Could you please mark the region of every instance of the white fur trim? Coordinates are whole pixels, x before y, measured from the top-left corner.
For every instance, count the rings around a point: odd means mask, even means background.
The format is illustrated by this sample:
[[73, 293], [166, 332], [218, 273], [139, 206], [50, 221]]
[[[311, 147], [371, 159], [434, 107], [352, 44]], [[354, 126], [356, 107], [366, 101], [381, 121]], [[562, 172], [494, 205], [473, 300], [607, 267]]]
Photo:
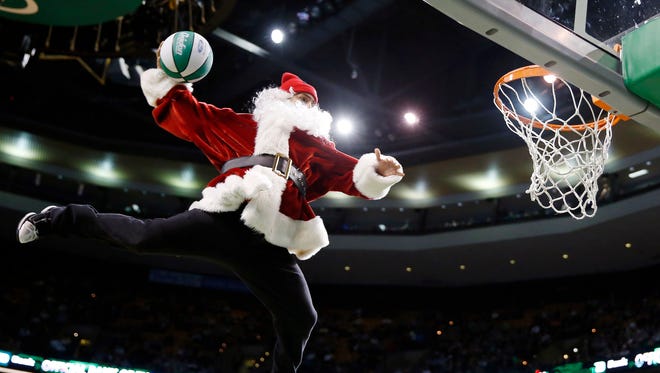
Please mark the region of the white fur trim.
[[246, 225], [264, 234], [267, 241], [275, 245], [287, 248], [290, 253], [295, 255], [302, 260], [306, 260], [315, 254], [322, 248], [329, 244], [329, 240], [327, 232], [321, 218], [317, 216], [308, 221], [295, 220], [268, 206], [268, 201], [263, 200], [259, 201], [255, 200], [251, 200], [244, 209], [242, 214], [242, 218]]
[[140, 77], [140, 82], [143, 93], [149, 105], [155, 108], [157, 100], [163, 98], [175, 85], [184, 85], [191, 93], [193, 89], [191, 83], [180, 83], [170, 77], [161, 69], [152, 68], [144, 71]]
[[[371, 199], [381, 199], [387, 195], [392, 185], [398, 183], [403, 177], [399, 175], [381, 176], [376, 171], [376, 166], [378, 162], [375, 153], [367, 153], [360, 157], [353, 171], [353, 181], [357, 189], [365, 196]], [[381, 159], [390, 159], [397, 163], [402, 172], [402, 167], [395, 158], [389, 156], [381, 155]]]
[[265, 153], [272, 154], [280, 153], [289, 156], [289, 135], [296, 127], [312, 136], [329, 139], [332, 117], [328, 112], [321, 110], [318, 106], [308, 107], [300, 103], [294, 103], [290, 101], [291, 94], [278, 88], [266, 88], [258, 93], [254, 101], [255, 107], [253, 113], [255, 119], [258, 123], [258, 129], [255, 141], [255, 154], [261, 154]]
[[212, 187], [205, 188], [202, 193], [202, 199], [191, 204], [190, 209], [199, 209], [210, 212], [235, 211], [245, 200], [249, 201], [242, 214], [242, 218], [245, 224], [263, 234], [268, 242], [285, 248], [302, 260], [309, 258], [321, 249], [329, 244], [328, 235], [320, 216], [308, 221], [295, 220], [279, 212], [282, 193], [286, 186], [286, 180], [274, 173], [270, 168], [260, 166], [254, 166], [241, 177], [234, 175], [227, 177], [224, 182]]
[[[253, 198], [260, 192], [266, 190], [271, 189], [272, 183], [269, 179], [265, 177], [259, 172], [251, 172], [255, 169], [250, 169], [242, 178], [236, 175], [231, 175], [226, 178], [223, 183], [219, 183], [213, 187], [207, 187], [202, 192], [202, 199], [191, 204], [190, 209], [196, 208], [211, 212], [235, 211], [245, 200]], [[271, 169], [266, 169], [271, 173]]]

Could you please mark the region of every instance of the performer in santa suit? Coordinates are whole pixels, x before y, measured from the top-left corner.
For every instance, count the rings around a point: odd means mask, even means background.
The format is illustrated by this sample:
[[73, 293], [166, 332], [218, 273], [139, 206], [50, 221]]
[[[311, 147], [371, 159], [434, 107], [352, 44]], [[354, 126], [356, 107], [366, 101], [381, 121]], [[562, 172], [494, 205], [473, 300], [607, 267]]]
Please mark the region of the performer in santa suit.
[[273, 372], [295, 372], [301, 364], [304, 348], [318, 317], [306, 281], [296, 261], [308, 259], [328, 244], [328, 235], [320, 217], [316, 215], [309, 204], [331, 190], [366, 199], [381, 199], [404, 176], [402, 166], [392, 157], [381, 155], [378, 149], [357, 159], [337, 150], [329, 135], [332, 119], [330, 114], [320, 109], [316, 89], [292, 73], [283, 73], [279, 87], [268, 87], [256, 94], [253, 113], [239, 113], [198, 101], [192, 94], [192, 84], [177, 83], [160, 69], [149, 69], [141, 76], [141, 86], [147, 102], [154, 107], [153, 116], [157, 124], [170, 133], [197, 146], [218, 171], [218, 176], [209, 182], [202, 195], [187, 211], [168, 218], [140, 219], [120, 214], [99, 213], [92, 206], [72, 204], [59, 207], [50, 206], [38, 213], [29, 213], [18, 223], [17, 236], [20, 243], [27, 243], [51, 234], [68, 235], [99, 239], [142, 253], [174, 254], [208, 258], [233, 271], [271, 312], [276, 338], [273, 356]]

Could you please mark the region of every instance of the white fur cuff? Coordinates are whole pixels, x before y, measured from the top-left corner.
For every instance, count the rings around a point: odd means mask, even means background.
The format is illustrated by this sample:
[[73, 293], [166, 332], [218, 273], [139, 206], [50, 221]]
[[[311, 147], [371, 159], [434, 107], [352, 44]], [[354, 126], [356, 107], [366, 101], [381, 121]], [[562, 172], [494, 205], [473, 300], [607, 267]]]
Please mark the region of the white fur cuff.
[[[381, 176], [376, 171], [376, 166], [378, 162], [375, 153], [367, 153], [360, 157], [353, 171], [353, 181], [357, 189], [365, 196], [372, 199], [381, 199], [387, 195], [392, 185], [398, 183], [403, 177], [399, 175]], [[390, 159], [398, 163], [395, 158], [389, 156], [381, 155], [382, 159]], [[398, 167], [402, 170], [401, 166]]]
[[170, 77], [161, 69], [156, 68], [152, 68], [144, 71], [141, 75], [140, 82], [143, 93], [149, 105], [155, 107], [158, 99], [162, 98], [175, 86], [180, 84], [185, 85], [188, 90], [192, 92], [192, 83], [180, 83]]

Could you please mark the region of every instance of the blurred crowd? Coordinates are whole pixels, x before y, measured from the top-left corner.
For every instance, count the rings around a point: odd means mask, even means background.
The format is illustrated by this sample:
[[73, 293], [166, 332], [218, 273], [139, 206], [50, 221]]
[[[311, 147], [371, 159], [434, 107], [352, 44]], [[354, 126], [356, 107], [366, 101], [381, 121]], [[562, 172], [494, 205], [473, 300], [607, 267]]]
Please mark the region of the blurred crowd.
[[[652, 269], [635, 272], [474, 288], [454, 289], [311, 285], [320, 318], [306, 350], [301, 372], [416, 373], [445, 372], [469, 373], [535, 372], [570, 363], [612, 359], [652, 350], [660, 345], [660, 300]], [[254, 297], [246, 292], [158, 283], [150, 280], [150, 267], [75, 258], [57, 261], [54, 257], [34, 257], [35, 264], [24, 263], [19, 271], [7, 262], [0, 278], [2, 286], [0, 314], [0, 350], [27, 353], [50, 358], [92, 362], [110, 366], [147, 370], [153, 373], [187, 372], [206, 373], [268, 372], [270, 367], [269, 355], [274, 342], [270, 317]]]

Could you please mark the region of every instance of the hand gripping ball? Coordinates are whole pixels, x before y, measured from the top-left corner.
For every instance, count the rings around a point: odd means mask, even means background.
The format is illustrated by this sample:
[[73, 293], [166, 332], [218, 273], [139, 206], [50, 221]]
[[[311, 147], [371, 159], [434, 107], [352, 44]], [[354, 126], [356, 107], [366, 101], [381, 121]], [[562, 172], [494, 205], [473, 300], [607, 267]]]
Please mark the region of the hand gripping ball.
[[207, 40], [199, 34], [191, 31], [179, 31], [172, 34], [164, 40], [160, 47], [160, 66], [165, 72], [169, 76], [180, 82], [185, 82], [192, 83], [200, 80], [208, 74], [212, 66], [213, 60], [213, 53]]

